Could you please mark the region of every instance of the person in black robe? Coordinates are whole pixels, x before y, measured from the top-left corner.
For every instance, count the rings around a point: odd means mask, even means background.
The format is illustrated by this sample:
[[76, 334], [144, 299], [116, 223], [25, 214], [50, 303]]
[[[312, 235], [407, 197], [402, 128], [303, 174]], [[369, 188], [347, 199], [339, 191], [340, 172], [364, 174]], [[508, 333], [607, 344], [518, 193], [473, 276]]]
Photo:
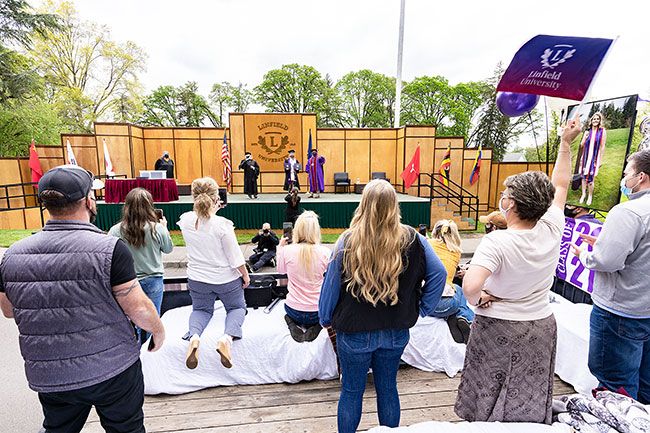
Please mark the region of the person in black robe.
[[248, 195], [251, 199], [253, 198], [258, 199], [258, 192], [257, 179], [260, 173], [260, 169], [258, 163], [252, 159], [252, 156], [250, 152], [245, 152], [245, 159], [243, 159], [239, 165], [239, 169], [244, 171], [244, 193]]
[[285, 222], [291, 222], [295, 227], [295, 223], [298, 217], [302, 212], [300, 205], [301, 197], [298, 195], [299, 191], [295, 186], [290, 192], [290, 193], [286, 195], [285, 200], [287, 203], [287, 207], [285, 211]]
[[168, 151], [164, 151], [162, 157], [157, 160], [154, 167], [155, 170], [166, 171], [166, 178], [170, 179], [174, 179], [174, 161], [171, 159]]
[[295, 150], [289, 150], [288, 156], [284, 161], [285, 180], [284, 184], [283, 189], [289, 192], [291, 191], [293, 187], [300, 189], [298, 174], [302, 168], [300, 163], [295, 157]]

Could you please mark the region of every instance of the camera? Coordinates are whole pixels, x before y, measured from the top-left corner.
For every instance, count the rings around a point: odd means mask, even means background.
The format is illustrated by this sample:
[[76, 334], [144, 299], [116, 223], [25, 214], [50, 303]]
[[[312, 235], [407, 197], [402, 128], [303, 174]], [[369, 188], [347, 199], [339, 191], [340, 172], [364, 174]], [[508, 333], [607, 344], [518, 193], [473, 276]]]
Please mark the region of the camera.
[[155, 208], [154, 211], [158, 219], [158, 220], [162, 220], [164, 216], [164, 214], [163, 209], [157, 208]]
[[224, 207], [227, 205], [227, 189], [225, 188], [219, 188], [219, 193], [218, 191], [219, 198], [221, 202], [221, 206]]
[[293, 224], [290, 222], [284, 222], [283, 225], [283, 237], [285, 237], [288, 239], [288, 243], [292, 243], [292, 236]]
[[419, 224], [418, 229], [418, 233], [426, 237], [427, 233], [427, 225], [425, 224]]
[[263, 229], [263, 233], [266, 234], [268, 234], [270, 230], [268, 229]]

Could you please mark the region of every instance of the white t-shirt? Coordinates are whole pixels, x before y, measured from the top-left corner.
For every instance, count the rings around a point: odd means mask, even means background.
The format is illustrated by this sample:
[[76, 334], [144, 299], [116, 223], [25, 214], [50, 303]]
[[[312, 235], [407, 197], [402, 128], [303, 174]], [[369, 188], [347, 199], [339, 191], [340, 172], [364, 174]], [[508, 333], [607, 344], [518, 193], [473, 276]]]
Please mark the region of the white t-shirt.
[[245, 264], [245, 260], [236, 238], [233, 223], [228, 219], [214, 215], [207, 221], [201, 221], [196, 229], [197, 215], [192, 211], [181, 215], [178, 225], [181, 229], [186, 244], [188, 257], [187, 274], [188, 279], [213, 284], [222, 284], [230, 282], [242, 276], [237, 268]]
[[561, 237], [565, 221], [563, 211], [556, 206], [552, 206], [531, 230], [499, 230], [491, 232], [483, 238], [472, 258], [471, 264], [483, 267], [492, 272], [485, 282], [485, 288], [490, 294], [503, 299], [493, 303], [487, 308], [478, 308], [476, 314], [505, 320], [524, 321], [544, 319], [552, 314], [549, 304], [548, 293], [552, 285], [556, 267], [558, 262]]

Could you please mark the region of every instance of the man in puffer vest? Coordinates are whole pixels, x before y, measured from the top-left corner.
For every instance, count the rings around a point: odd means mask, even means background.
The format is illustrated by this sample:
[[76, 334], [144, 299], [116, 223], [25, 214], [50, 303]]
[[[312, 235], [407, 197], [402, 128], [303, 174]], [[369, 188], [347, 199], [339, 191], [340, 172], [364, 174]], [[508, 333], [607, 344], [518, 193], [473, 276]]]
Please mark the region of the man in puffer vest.
[[164, 343], [165, 331], [154, 306], [139, 286], [130, 252], [122, 241], [104, 234], [92, 224], [96, 214], [96, 204], [92, 188], [93, 176], [79, 166], [61, 166], [48, 171], [39, 182], [39, 196], [51, 217], [41, 232], [14, 244], [6, 252], [0, 265], [0, 306], [5, 317], [13, 317], [19, 329], [20, 350], [25, 362], [25, 371], [30, 388], [38, 393], [44, 414], [43, 427], [47, 433], [80, 432], [93, 405], [106, 431], [130, 433], [145, 432], [143, 421], [144, 384], [139, 356], [140, 351], [132, 323], [153, 334], [154, 351]]

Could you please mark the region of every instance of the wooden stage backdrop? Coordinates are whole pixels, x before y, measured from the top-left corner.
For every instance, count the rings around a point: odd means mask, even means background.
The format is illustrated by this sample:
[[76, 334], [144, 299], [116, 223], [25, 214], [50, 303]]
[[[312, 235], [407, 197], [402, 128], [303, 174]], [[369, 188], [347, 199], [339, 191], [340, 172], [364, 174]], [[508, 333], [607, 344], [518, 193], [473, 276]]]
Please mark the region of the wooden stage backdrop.
[[[352, 182], [366, 183], [374, 172], [384, 172], [398, 191], [418, 195], [416, 186], [405, 192], [400, 174], [413, 155], [417, 146], [421, 147], [420, 173], [437, 173], [448, 146], [451, 146], [451, 179], [479, 198], [481, 212], [495, 208], [502, 182], [507, 175], [531, 169], [545, 169], [537, 164], [521, 163], [492, 164], [492, 149], [483, 149], [481, 174], [478, 182], [470, 186], [469, 179], [477, 149], [465, 149], [464, 137], [437, 137], [434, 126], [409, 126], [398, 128], [352, 128], [338, 129], [316, 128], [316, 114], [256, 113], [230, 113], [230, 128], [180, 128], [142, 127], [130, 124], [98, 123], [94, 125], [95, 134], [62, 134], [60, 144], [53, 146], [37, 145], [43, 171], [65, 162], [66, 142], [69, 141], [79, 165], [96, 174], [105, 174], [103, 140], [107, 143], [115, 173], [136, 177], [140, 170], [151, 170], [163, 151], [168, 151], [175, 164], [175, 173], [178, 184], [188, 184], [197, 177], [210, 176], [223, 185], [221, 153], [224, 138], [228, 144], [233, 170], [233, 183], [229, 190], [233, 193], [243, 193], [243, 172], [237, 168], [246, 151], [250, 151], [261, 166], [261, 174], [258, 182], [261, 192], [281, 192], [284, 179], [283, 161], [290, 149], [295, 150], [298, 160], [305, 166], [310, 136], [313, 145], [326, 160], [325, 169], [326, 192], [334, 192], [333, 178], [334, 172], [347, 172]], [[7, 199], [7, 193], [11, 196], [34, 192], [29, 188], [2, 186], [30, 182], [30, 173], [27, 158], [0, 158], [0, 229], [37, 228], [41, 227], [40, 214], [33, 197]], [[306, 185], [307, 179], [306, 172], [299, 175], [301, 185]], [[420, 195], [428, 196], [428, 188], [421, 188]]]

